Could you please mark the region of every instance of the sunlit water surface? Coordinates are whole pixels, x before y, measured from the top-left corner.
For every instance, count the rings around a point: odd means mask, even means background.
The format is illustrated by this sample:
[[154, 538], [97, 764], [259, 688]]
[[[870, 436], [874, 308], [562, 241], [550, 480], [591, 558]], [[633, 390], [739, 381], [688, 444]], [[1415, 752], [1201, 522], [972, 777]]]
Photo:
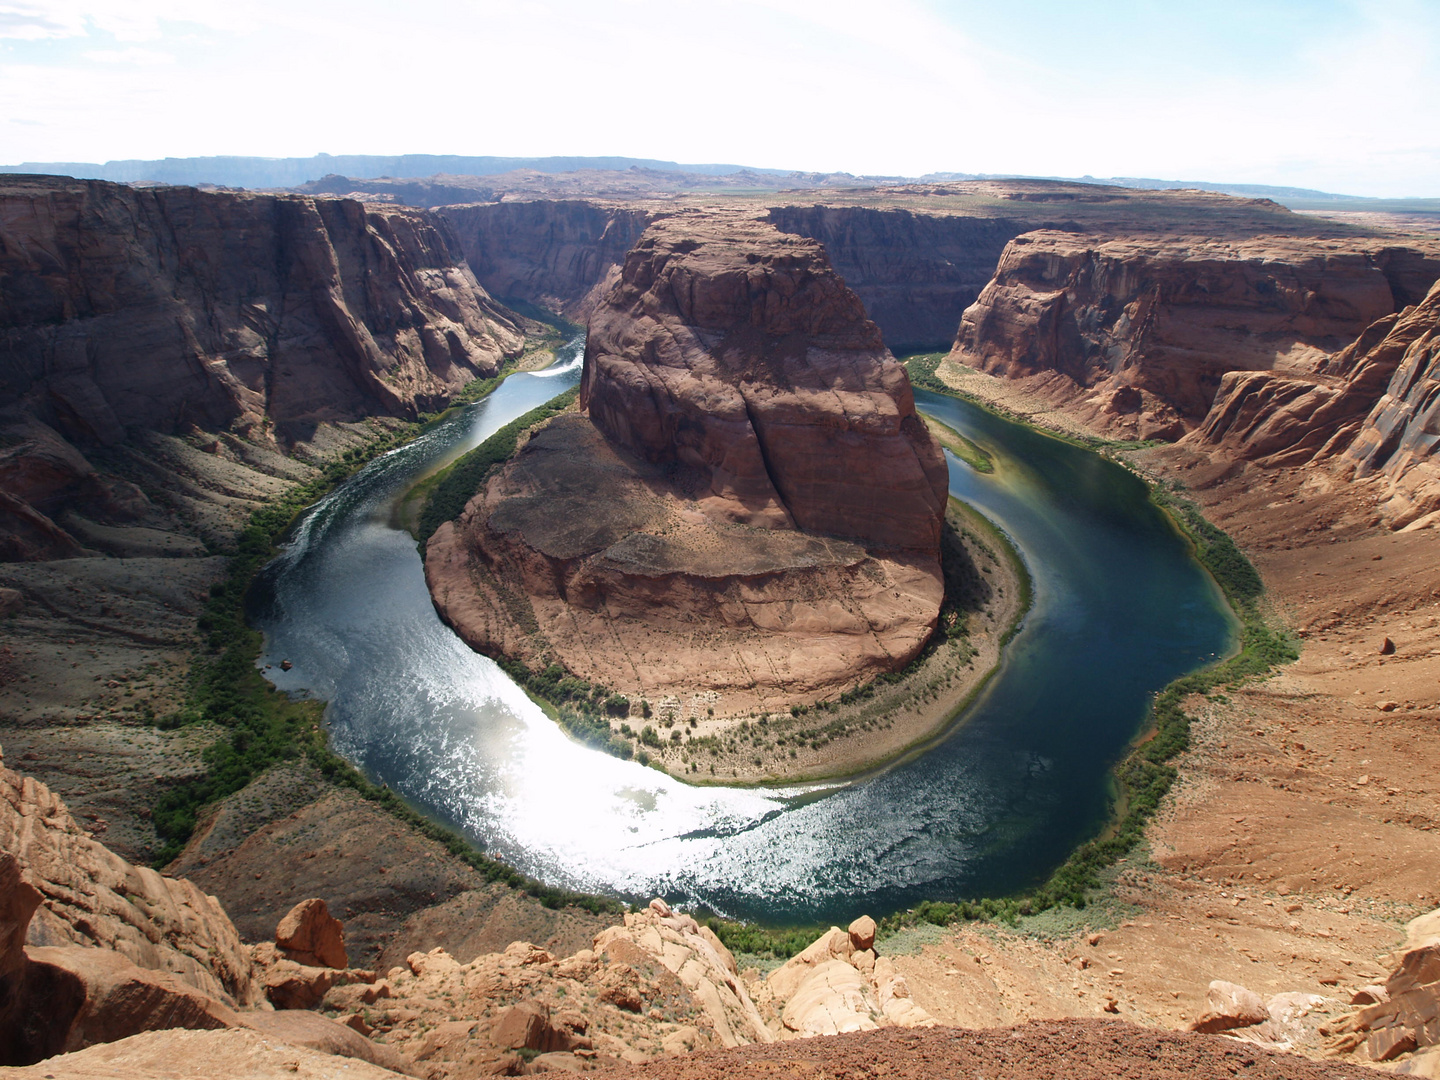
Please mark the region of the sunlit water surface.
[[951, 491], [981, 509], [1013, 537], [1035, 576], [1035, 604], [996, 677], [943, 741], [911, 761], [853, 783], [768, 790], [695, 787], [571, 742], [493, 662], [472, 652], [436, 617], [414, 540], [392, 524], [394, 504], [410, 484], [579, 380], [581, 343], [575, 342], [547, 372], [512, 375], [489, 397], [430, 434], [371, 463], [305, 515], [256, 588], [252, 618], [266, 634], [265, 674], [284, 690], [325, 700], [335, 749], [424, 811], [459, 828], [482, 849], [549, 883], [636, 899], [658, 895], [765, 922], [810, 921], [895, 910], [923, 899], [1002, 894], [1037, 881], [1101, 826], [1109, 807], [1107, 774], [1143, 720], [1149, 695], [1173, 677], [1227, 650], [1233, 628], [1214, 587], [1132, 475], [1097, 456], [948, 398], [916, 392], [921, 407], [992, 452], [998, 468], [987, 476], [950, 457]]

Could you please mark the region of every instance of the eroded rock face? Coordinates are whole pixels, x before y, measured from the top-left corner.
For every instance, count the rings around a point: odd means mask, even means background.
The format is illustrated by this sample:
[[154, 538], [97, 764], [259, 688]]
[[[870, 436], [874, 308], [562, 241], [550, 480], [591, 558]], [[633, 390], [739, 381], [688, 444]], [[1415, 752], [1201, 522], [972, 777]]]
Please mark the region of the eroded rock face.
[[489, 375], [524, 343], [518, 318], [493, 302], [464, 263], [447, 224], [426, 212], [372, 207], [345, 200], [198, 191], [190, 188], [144, 189], [57, 177], [0, 177], [0, 424], [6, 447], [0, 455], [0, 559], [46, 559], [78, 554], [80, 546], [56, 519], [65, 506], [101, 521], [120, 523], [145, 510], [139, 490], [99, 475], [77, 447], [115, 446], [134, 429], [174, 433], [228, 431], [283, 446], [308, 437], [318, 424], [381, 414], [409, 416], [439, 405], [477, 376]]
[[1376, 381], [1389, 369], [1392, 373], [1384, 391], [1364, 419], [1353, 442], [1344, 450], [1343, 459], [1357, 478], [1375, 477], [1386, 485], [1387, 494], [1379, 509], [1393, 527], [1404, 527], [1440, 510], [1440, 465], [1434, 457], [1440, 425], [1440, 282], [1422, 302], [1402, 314], [1381, 340], [1357, 360], [1347, 383], [1356, 384], [1372, 369]]
[[1357, 480], [1370, 479], [1384, 487], [1379, 506], [1381, 517], [1394, 528], [1405, 527], [1440, 509], [1440, 470], [1433, 461], [1440, 362], [1440, 288], [1437, 284], [1420, 303], [1376, 320], [1348, 346], [1314, 363], [1309, 371], [1283, 375], [1263, 371], [1226, 374], [1212, 410], [1190, 440], [1205, 449], [1275, 467], [1332, 461]]
[[625, 256], [656, 216], [655, 211], [585, 200], [536, 200], [442, 207], [437, 213], [452, 225], [470, 267], [492, 296], [523, 301], [559, 312], [576, 322], [585, 321], [613, 285]]
[[13, 855], [27, 885], [40, 893], [43, 902], [30, 920], [25, 939], [28, 945], [110, 950], [138, 967], [168, 973], [212, 998], [242, 1006], [257, 1003], [262, 997], [248, 952], [219, 903], [186, 880], [165, 877], [151, 869], [130, 864], [85, 834], [71, 817], [62, 801], [41, 783], [0, 766], [0, 850]]
[[754, 987], [761, 1010], [774, 1017], [772, 1029], [778, 1039], [805, 1038], [871, 1030], [884, 1026], [929, 1027], [936, 1020], [912, 1000], [908, 984], [889, 957], [877, 956], [874, 946], [875, 922], [866, 915], [855, 920], [848, 931], [833, 927]]
[[941, 348], [953, 340], [957, 314], [973, 303], [992, 275], [1005, 245], [1017, 235], [1037, 225], [1010, 217], [953, 216], [915, 213], [905, 209], [818, 205], [773, 207], [767, 219], [784, 231], [820, 241], [836, 269], [864, 304], [869, 317], [882, 329], [887, 344], [894, 352]]
[[694, 692], [717, 693], [716, 714], [788, 707], [907, 663], [934, 628], [943, 591], [938, 554], [948, 475], [938, 447], [916, 416], [907, 376], [888, 355], [858, 301], [831, 272], [818, 246], [746, 217], [726, 215], [658, 223], [627, 261], [625, 278], [592, 318], [581, 396], [590, 416], [567, 413], [537, 432], [452, 523], [442, 526], [428, 542], [425, 573], [439, 611], [473, 648], [541, 668], [556, 662], [587, 679], [651, 701]]
[[681, 216], [654, 224], [627, 258], [621, 282], [591, 318], [580, 403], [605, 435], [652, 462], [684, 464], [710, 473], [710, 495], [729, 504], [711, 512], [748, 524], [781, 525], [859, 540], [869, 546], [937, 551], [948, 477], [941, 452], [916, 415], [908, 378], [890, 356], [857, 296], [833, 273], [820, 245], [736, 215], [698, 222]]
[[1016, 238], [1006, 249], [992, 281], [963, 316], [951, 357], [991, 373], [1016, 378], [1055, 371], [1081, 392], [1068, 406], [1101, 427], [1141, 437], [1177, 438], [1204, 418], [1217, 399], [1250, 387], [1248, 372], [1303, 376], [1298, 386], [1276, 385], [1273, 409], [1281, 412], [1266, 437], [1277, 437], [1293, 415], [1313, 412], [1327, 400], [1323, 385], [1307, 398], [1331, 356], [1350, 344], [1369, 326], [1422, 297], [1440, 271], [1436, 257], [1375, 241], [1261, 237], [1224, 241], [1193, 237], [1100, 239], [1071, 233], [1039, 230]]
[[49, 397], [52, 405], [40, 411], [72, 436], [112, 443], [132, 424], [165, 431], [190, 423], [212, 430], [268, 417], [279, 427], [434, 405], [478, 375], [494, 373], [504, 354], [521, 346], [517, 327], [477, 284], [438, 220], [422, 212], [369, 208], [346, 200], [204, 192], [188, 188], [137, 189], [96, 181], [16, 176], [0, 182], [0, 222], [5, 230], [0, 269], [6, 283], [0, 318], [8, 339], [0, 382], [14, 398]]

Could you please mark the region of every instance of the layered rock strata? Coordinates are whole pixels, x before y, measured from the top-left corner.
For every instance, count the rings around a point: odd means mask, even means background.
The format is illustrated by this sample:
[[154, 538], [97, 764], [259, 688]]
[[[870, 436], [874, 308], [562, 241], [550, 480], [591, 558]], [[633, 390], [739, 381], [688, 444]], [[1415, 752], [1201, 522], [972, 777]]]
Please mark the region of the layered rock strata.
[[859, 299], [831, 269], [821, 246], [736, 215], [705, 221], [677, 217], [654, 226], [628, 256], [621, 282], [590, 320], [580, 406], [612, 441], [657, 464], [689, 466], [708, 474], [711, 517], [848, 537], [869, 545], [936, 553], [948, 479], [941, 451], [916, 414], [907, 375], [891, 358]]
[[1440, 510], [1440, 468], [1434, 460], [1437, 399], [1440, 395], [1440, 287], [1438, 283], [1420, 303], [1377, 320], [1347, 347], [1315, 364], [1311, 372], [1285, 376], [1266, 373], [1228, 374], [1210, 414], [1189, 442], [1208, 451], [1273, 467], [1333, 461], [1345, 476], [1379, 485], [1378, 509], [1382, 519], [1393, 528], [1407, 527]]
[[820, 247], [742, 215], [709, 216], [657, 222], [627, 259], [623, 279], [591, 319], [580, 402], [589, 415], [563, 415], [535, 434], [508, 466], [493, 475], [456, 521], [445, 525], [429, 540], [425, 571], [438, 609], [474, 648], [542, 667], [556, 661], [582, 677], [649, 700], [698, 691], [720, 696], [712, 708], [721, 714], [786, 707], [904, 665], [920, 649], [935, 625], [943, 590], [938, 556], [948, 474], [940, 450], [916, 415], [907, 377], [889, 356], [859, 302], [832, 272]]
[[[889, 185], [882, 190], [812, 190], [773, 195], [765, 217], [782, 231], [822, 242], [834, 267], [861, 300], [894, 352], [946, 348], [954, 339], [957, 321], [991, 278], [1006, 244], [1022, 234], [1043, 228], [1115, 238], [1142, 231], [1152, 236], [1245, 240], [1260, 236], [1349, 237], [1357, 231], [1287, 210], [1271, 202], [1195, 191], [1151, 191], [1066, 182], [1015, 180]], [[657, 198], [582, 184], [546, 199], [540, 191], [478, 192], [456, 203], [492, 197], [496, 202], [441, 207], [436, 211], [454, 225], [472, 269], [492, 296], [551, 309], [579, 322], [586, 319], [616, 280], [627, 252], [651, 222], [686, 208], [724, 206], [723, 195]], [[348, 186], [327, 185], [325, 190], [350, 191]]]
[[1375, 239], [1322, 240], [1276, 236], [1226, 240], [1160, 236], [1105, 239], [1067, 232], [1039, 231], [1018, 237], [1007, 246], [992, 280], [962, 318], [950, 359], [1006, 378], [1049, 377], [1051, 394], [1067, 398], [1067, 409], [1098, 429], [1132, 437], [1175, 439], [1197, 426], [1210, 410], [1228, 373], [1234, 383], [1250, 373], [1311, 374], [1375, 322], [1420, 299], [1440, 272], [1440, 257]]
[[69, 507], [103, 523], [127, 523], [144, 514], [144, 500], [133, 487], [98, 474], [85, 455], [122, 444], [136, 430], [174, 434], [224, 431], [283, 446], [309, 438], [318, 425], [379, 414], [408, 416], [438, 406], [477, 376], [490, 375], [523, 345], [522, 323], [478, 286], [445, 222], [424, 212], [364, 206], [352, 201], [127, 186], [57, 177], [0, 177], [0, 427], [7, 445], [0, 460], [0, 558], [50, 558], [78, 553], [82, 542], [55, 520]]

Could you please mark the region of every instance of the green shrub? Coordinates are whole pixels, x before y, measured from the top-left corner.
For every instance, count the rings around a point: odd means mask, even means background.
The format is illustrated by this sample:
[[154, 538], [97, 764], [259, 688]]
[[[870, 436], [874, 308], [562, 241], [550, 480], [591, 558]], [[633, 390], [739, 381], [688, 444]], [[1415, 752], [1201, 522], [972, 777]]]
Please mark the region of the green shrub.
[[492, 470], [505, 462], [515, 453], [520, 435], [530, 427], [556, 416], [576, 401], [579, 389], [572, 388], [549, 402], [523, 415], [500, 429], [475, 448], [454, 462], [435, 479], [427, 502], [419, 518], [417, 537], [422, 546], [440, 525], [459, 516], [466, 504], [478, 491]]

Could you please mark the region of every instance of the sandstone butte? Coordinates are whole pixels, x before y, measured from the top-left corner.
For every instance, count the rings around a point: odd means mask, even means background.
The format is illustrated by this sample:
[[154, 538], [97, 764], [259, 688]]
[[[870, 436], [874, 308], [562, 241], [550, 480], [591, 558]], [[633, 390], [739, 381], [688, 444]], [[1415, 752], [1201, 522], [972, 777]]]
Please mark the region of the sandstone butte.
[[[439, 613], [474, 649], [543, 670], [551, 663], [653, 708], [666, 720], [689, 719], [690, 737], [706, 738], [736, 720], [806, 706], [906, 665], [932, 637], [945, 593], [941, 554], [948, 481], [943, 454], [915, 410], [909, 381], [854, 294], [835, 276], [821, 246], [745, 214], [671, 216], [650, 226], [627, 257], [620, 280], [590, 318], [578, 412], [558, 417], [534, 433], [506, 466], [491, 474], [457, 520], [441, 526], [427, 543], [426, 576]], [[871, 761], [916, 740], [917, 730], [903, 725], [870, 742]], [[757, 776], [786, 770], [783, 749], [768, 761], [745, 763]]]

